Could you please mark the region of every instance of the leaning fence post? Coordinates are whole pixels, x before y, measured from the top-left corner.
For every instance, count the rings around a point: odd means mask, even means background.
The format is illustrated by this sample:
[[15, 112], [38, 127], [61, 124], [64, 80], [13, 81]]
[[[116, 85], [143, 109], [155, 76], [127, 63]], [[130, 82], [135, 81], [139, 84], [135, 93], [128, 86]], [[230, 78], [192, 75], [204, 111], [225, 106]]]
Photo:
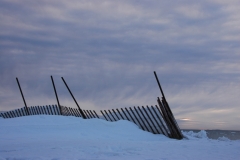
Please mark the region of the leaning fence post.
[[7, 112], [6, 113], [10, 119], [11, 118], [12, 118], [10, 114]]
[[128, 121], [130, 121], [130, 120], [126, 114], [125, 113], [123, 109], [121, 108], [122, 111]]
[[145, 116], [143, 112], [139, 106], [138, 107], [138, 108], [140, 112], [143, 116], [145, 120], [149, 126], [152, 131], [152, 133], [156, 134], [154, 132], [154, 131], [149, 122]]
[[20, 109], [24, 117], [25, 116], [28, 114], [26, 113], [24, 108], [22, 108]]
[[105, 113], [110, 120], [111, 121], [113, 121], [110, 117], [106, 111], [105, 109], [104, 111]]
[[107, 120], [108, 122], [108, 120], [102, 111], [100, 109], [100, 111], [104, 117], [106, 121]]
[[81, 117], [81, 115], [78, 109], [74, 108], [76, 109], [74, 109], [78, 117]]
[[29, 115], [29, 113], [27, 105], [23, 94], [22, 91], [20, 84], [17, 77], [16, 76], [16, 80], [18, 84], [18, 86], [19, 88], [24, 102], [25, 106], [25, 110], [28, 115]]
[[124, 121], [124, 119], [122, 115], [118, 109], [116, 109], [119, 114]]
[[54, 90], [57, 101], [60, 112], [60, 115], [62, 115], [61, 107], [59, 102], [57, 93], [54, 82], [52, 75], [51, 78]]
[[179, 128], [175, 118], [172, 113], [170, 108], [166, 100], [164, 99], [162, 99], [162, 104], [166, 107], [166, 111], [169, 117], [171, 124], [172, 122], [173, 127], [176, 132], [176, 136], [177, 134], [178, 139], [182, 139], [183, 137], [182, 132], [181, 134], [180, 128]]
[[5, 115], [2, 113], [1, 112], [1, 117], [5, 118]]
[[[134, 105], [134, 109], [136, 113], [140, 119], [146, 129], [146, 131], [152, 132], [148, 129], [148, 128], [144, 122], [144, 120], [142, 120], [142, 119], [135, 106]], [[144, 130], [145, 130], [145, 129], [144, 128]]]
[[17, 117], [18, 117], [16, 113], [15, 114], [15, 110], [12, 111], [16, 118]]
[[152, 112], [148, 106], [147, 107], [149, 112], [155, 121], [156, 123], [159, 127], [159, 129], [160, 129], [162, 134], [165, 134], [162, 129], [158, 122], [154, 116]]
[[119, 118], [113, 108], [112, 110], [117, 118], [120, 120], [120, 118]]
[[8, 118], [9, 118], [7, 114], [7, 112], [4, 112], [5, 117]]
[[86, 111], [87, 113], [90, 118], [93, 118], [89, 111], [87, 109]]
[[163, 117], [162, 118], [164, 119], [166, 126], [167, 126], [172, 138], [176, 137], [175, 136], [175, 132], [173, 131], [175, 131], [172, 124], [171, 123], [171, 122], [167, 114], [165, 109], [160, 100], [158, 96], [158, 100], [157, 101], [160, 108], [161, 109], [157, 108], [160, 114], [162, 112]]
[[[163, 107], [166, 111], [166, 116], [165, 118], [169, 119], [169, 120], [171, 127], [172, 131], [176, 133], [172, 133], [174, 134], [174, 138], [181, 139], [183, 138], [183, 136], [178, 125], [176, 120], [172, 113], [170, 108], [167, 102], [164, 94], [159, 81], [157, 75], [155, 71], [154, 70], [154, 74], [158, 84], [160, 90], [162, 94], [162, 98], [163, 106], [165, 107]], [[159, 98], [158, 99], [159, 102], [157, 103], [161, 103], [161, 102]]]
[[[148, 113], [146, 109], [142, 106], [143, 109], [150, 121], [153, 125], [154, 129], [155, 127], [156, 133], [157, 131], [160, 135], [160, 133], [152, 120]], [[148, 106], [147, 105], [147, 107], [148, 107]]]
[[159, 80], [155, 71], [154, 70], [154, 74], [158, 84], [160, 90], [162, 95], [164, 98], [165, 99], [166, 99], [160, 84]]
[[94, 109], [93, 111], [97, 117], [98, 119], [99, 117], [95, 111]]
[[144, 130], [144, 128], [138, 119], [131, 107], [129, 107], [132, 113], [139, 124], [142, 129]]
[[108, 110], [110, 114], [113, 118], [116, 122], [117, 121], [113, 115], [110, 110]]
[[11, 117], [9, 118], [14, 118], [11, 112], [12, 111], [8, 111], [7, 114]]
[[90, 118], [86, 111], [84, 110], [83, 109], [84, 114], [86, 117], [86, 119], [90, 119]]
[[137, 124], [134, 119], [129, 112], [125, 106], [125, 110], [126, 110], [128, 114], [131, 118], [135, 124]]
[[96, 118], [92, 111], [90, 109], [89, 111], [94, 118]]
[[82, 115], [83, 118], [86, 119], [86, 117], [82, 110], [78, 104], [71, 91], [68, 86], [63, 77], [61, 77], [68, 90], [75, 102], [79, 110]]

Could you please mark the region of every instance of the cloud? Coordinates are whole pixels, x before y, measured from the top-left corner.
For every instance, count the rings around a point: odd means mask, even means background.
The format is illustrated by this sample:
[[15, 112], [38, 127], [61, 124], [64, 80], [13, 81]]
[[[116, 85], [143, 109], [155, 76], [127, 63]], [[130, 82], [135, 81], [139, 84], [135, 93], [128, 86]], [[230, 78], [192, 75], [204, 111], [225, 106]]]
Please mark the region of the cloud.
[[[239, 100], [238, 84], [240, 77], [238, 60], [240, 55], [239, 40], [239, 1], [211, 1], [191, 2], [187, 0], [179, 1], [108, 1], [73, 1], [21, 1], [9, 0], [0, 2], [0, 72], [1, 76], [0, 83], [1, 97], [0, 110], [7, 110], [20, 107], [23, 105], [15, 78], [18, 77], [22, 86], [28, 105], [43, 105], [56, 103], [55, 97], [49, 75], [53, 75], [60, 98], [60, 102], [64, 105], [75, 106], [60, 77], [64, 77], [75, 96], [81, 106], [91, 109], [114, 108], [142, 105], [156, 105], [156, 97], [160, 94], [152, 71], [157, 71], [169, 103], [178, 119], [186, 117], [191, 119], [192, 123], [187, 122], [188, 127], [198, 126], [202, 128], [213, 128], [216, 122], [225, 122], [221, 127], [230, 126], [234, 127], [239, 119]], [[213, 121], [209, 125], [205, 125], [206, 121]], [[225, 118], [218, 119], [219, 115]]]
[[205, 18], [209, 15], [207, 14], [206, 13], [199, 4], [189, 5], [185, 5], [187, 4], [180, 6], [179, 5], [176, 9], [176, 12], [181, 14], [187, 18], [194, 19], [200, 19]]

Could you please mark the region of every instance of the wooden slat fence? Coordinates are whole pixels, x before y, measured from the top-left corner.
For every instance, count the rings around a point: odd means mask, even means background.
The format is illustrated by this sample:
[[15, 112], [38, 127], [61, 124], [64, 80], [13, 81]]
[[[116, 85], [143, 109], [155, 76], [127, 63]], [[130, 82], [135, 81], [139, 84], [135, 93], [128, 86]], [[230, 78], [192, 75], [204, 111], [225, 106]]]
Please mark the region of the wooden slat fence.
[[[99, 118], [104, 119], [111, 122], [121, 120], [127, 120], [132, 122], [136, 124], [142, 130], [150, 132], [154, 134], [163, 134], [168, 137], [178, 139], [182, 139], [183, 137], [175, 119], [169, 107], [167, 109], [167, 105], [163, 98], [162, 102], [158, 97], [158, 101], [159, 107], [158, 105], [152, 106], [132, 107], [116, 109], [108, 110], [100, 110], [101, 114], [102, 115], [98, 115], [95, 110], [82, 110], [85, 115], [87, 119], [95, 118]], [[47, 105], [45, 106], [35, 106], [27, 107], [27, 109], [30, 115], [58, 115], [69, 116], [82, 117], [81, 113], [80, 113], [79, 109], [70, 107], [62, 106], [60, 108], [56, 105]], [[0, 113], [0, 116], [4, 118], [12, 118], [24, 116], [27, 116], [26, 107], [22, 108], [13, 110], [2, 113]]]
[[168, 137], [170, 137], [170, 131], [167, 126], [164, 120], [161, 115], [160, 111], [157, 105], [155, 106], [148, 107], [150, 106], [143, 107], [145, 106], [140, 107], [136, 107], [130, 108], [132, 107], [126, 108], [115, 109], [109, 110], [102, 110], [100, 111], [102, 114], [105, 120], [110, 121], [127, 120], [132, 122], [136, 124], [140, 129], [156, 134], [163, 134], [167, 136]]
[[[78, 109], [64, 106], [61, 106], [62, 115], [59, 108], [57, 105], [47, 105], [45, 106], [35, 106], [27, 107], [27, 109], [29, 113], [29, 115], [57, 115], [70, 116], [83, 117]], [[26, 111], [26, 107], [22, 107], [22, 108], [0, 113], [0, 117], [7, 118], [13, 118], [17, 117], [28, 116], [28, 114]], [[83, 110], [86, 115], [88, 119], [91, 118], [99, 118], [99, 117], [95, 111], [89, 110]]]
[[[58, 105], [48, 105], [44, 106], [35, 106], [27, 107], [28, 111], [30, 115], [60, 115], [60, 111], [58, 107], [56, 106]], [[1, 117], [6, 118], [13, 118], [17, 117], [26, 116], [29, 114], [27, 113], [26, 112], [26, 107], [22, 107], [22, 108], [9, 111], [5, 112], [0, 114]]]

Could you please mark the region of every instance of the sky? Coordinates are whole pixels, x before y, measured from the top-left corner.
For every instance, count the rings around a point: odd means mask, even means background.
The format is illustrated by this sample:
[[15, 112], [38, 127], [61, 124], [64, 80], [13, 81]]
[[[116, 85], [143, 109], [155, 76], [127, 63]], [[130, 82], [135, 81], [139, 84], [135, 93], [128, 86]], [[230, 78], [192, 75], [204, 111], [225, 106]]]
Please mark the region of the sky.
[[57, 104], [50, 76], [53, 76], [61, 106], [77, 107], [60, 77], [64, 78], [79, 104], [81, 108], [97, 110], [138, 106], [157, 105], [157, 98], [161, 96], [153, 71], [157, 73], [167, 100], [179, 124], [181, 129], [221, 129], [240, 130], [240, 62], [240, 0], [203, 0], [198, 2], [188, 0], [170, 1], [157, 0], [143, 1], [129, 0], [34, 0], [0, 0], [0, 111], [13, 110], [24, 106], [16, 80], [18, 78], [28, 106]]

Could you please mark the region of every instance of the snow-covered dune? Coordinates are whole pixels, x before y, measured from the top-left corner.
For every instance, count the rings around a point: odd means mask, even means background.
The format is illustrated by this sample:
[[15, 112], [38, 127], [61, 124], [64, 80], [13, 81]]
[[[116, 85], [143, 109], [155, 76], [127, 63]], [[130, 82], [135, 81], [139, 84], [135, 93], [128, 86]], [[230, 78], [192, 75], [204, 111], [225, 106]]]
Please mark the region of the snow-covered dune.
[[0, 118], [0, 159], [84, 159], [182, 159], [239, 159], [240, 155], [240, 141], [211, 140], [207, 138], [203, 131], [196, 136], [196, 134], [192, 136], [189, 132], [185, 134], [188, 139], [178, 140], [170, 139], [162, 135], [155, 135], [151, 133], [140, 130], [136, 125], [130, 122], [123, 120], [115, 122], [110, 122], [99, 119], [91, 119], [85, 120], [81, 118], [62, 116], [50, 116], [43, 115], [39, 116], [31, 116], [8, 119]]

